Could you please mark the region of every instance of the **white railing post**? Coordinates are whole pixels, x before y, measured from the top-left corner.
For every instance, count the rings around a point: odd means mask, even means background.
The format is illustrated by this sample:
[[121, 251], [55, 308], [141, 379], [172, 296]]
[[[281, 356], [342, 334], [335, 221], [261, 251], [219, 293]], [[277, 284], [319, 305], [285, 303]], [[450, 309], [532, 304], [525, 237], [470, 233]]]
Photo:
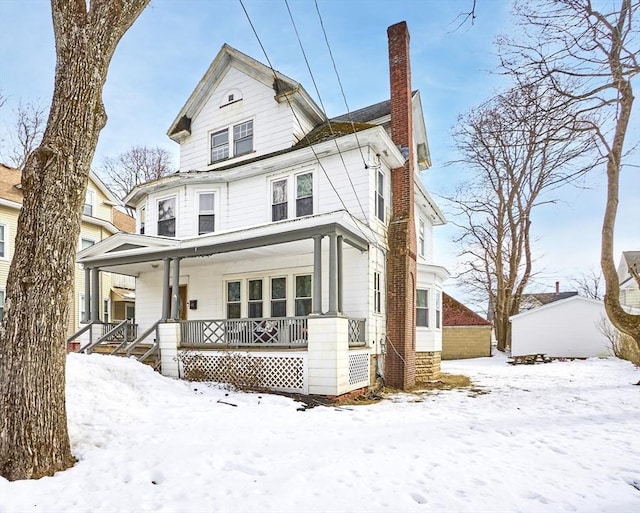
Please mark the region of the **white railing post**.
[[348, 321], [347, 317], [329, 316], [311, 316], [308, 320], [308, 378], [309, 394], [315, 394], [333, 396], [339, 396], [349, 391], [348, 358], [349, 347], [348, 338]]
[[159, 337], [159, 346], [161, 361], [161, 369], [162, 375], [177, 378], [179, 377], [179, 364], [177, 358], [178, 354], [177, 350], [180, 342], [180, 323], [159, 323], [157, 329], [157, 334]]

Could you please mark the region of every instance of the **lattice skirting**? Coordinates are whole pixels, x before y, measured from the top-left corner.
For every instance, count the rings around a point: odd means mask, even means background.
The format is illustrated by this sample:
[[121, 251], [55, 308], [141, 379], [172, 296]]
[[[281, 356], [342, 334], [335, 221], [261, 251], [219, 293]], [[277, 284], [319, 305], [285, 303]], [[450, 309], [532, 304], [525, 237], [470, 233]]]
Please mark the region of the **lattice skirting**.
[[349, 385], [355, 388], [369, 385], [369, 352], [351, 351], [349, 353]]
[[218, 352], [178, 351], [178, 358], [181, 377], [196, 381], [214, 381], [233, 384], [241, 388], [259, 389], [308, 394], [307, 363], [307, 357], [306, 352], [293, 353], [255, 352], [250, 353], [233, 351], [225, 352]]

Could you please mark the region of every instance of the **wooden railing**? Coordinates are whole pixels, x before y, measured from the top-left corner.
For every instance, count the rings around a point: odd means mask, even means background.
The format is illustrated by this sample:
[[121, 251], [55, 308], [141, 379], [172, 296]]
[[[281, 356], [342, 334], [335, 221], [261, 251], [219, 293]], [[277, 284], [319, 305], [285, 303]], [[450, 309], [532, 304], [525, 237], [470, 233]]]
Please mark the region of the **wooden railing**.
[[237, 346], [299, 347], [306, 347], [307, 339], [308, 321], [307, 317], [288, 317], [284, 318], [205, 320], [181, 321], [181, 346], [210, 346], [214, 345]]
[[111, 332], [107, 340], [110, 342], [123, 342], [121, 341], [132, 342], [137, 338], [138, 329], [138, 325], [131, 322], [127, 322], [123, 324], [123, 321], [116, 321], [109, 323], [103, 323], [102, 335], [104, 336]]

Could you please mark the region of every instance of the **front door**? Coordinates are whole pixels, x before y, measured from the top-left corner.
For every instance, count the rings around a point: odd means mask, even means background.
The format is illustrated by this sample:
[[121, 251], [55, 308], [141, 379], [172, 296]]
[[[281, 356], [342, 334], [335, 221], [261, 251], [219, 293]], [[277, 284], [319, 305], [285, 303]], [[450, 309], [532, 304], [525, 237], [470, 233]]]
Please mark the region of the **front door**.
[[[182, 320], [187, 320], [187, 312], [188, 308], [187, 297], [187, 285], [179, 285], [178, 316]], [[169, 288], [170, 296], [172, 299], [173, 295], [172, 287]]]

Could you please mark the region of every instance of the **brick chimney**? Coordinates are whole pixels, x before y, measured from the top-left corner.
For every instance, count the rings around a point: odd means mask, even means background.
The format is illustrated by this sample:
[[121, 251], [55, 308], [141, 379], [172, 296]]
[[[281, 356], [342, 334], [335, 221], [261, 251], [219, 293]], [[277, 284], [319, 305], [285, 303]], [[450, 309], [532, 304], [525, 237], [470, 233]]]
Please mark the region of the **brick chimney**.
[[387, 255], [387, 332], [388, 340], [385, 367], [385, 377], [387, 385], [404, 390], [411, 389], [415, 384], [415, 304], [416, 282], [416, 240], [414, 218], [413, 124], [412, 120], [411, 81], [409, 43], [410, 38], [406, 22], [400, 22], [388, 28], [389, 63], [390, 67], [391, 138], [406, 158], [405, 165], [391, 171], [392, 212], [388, 233], [389, 251]]

